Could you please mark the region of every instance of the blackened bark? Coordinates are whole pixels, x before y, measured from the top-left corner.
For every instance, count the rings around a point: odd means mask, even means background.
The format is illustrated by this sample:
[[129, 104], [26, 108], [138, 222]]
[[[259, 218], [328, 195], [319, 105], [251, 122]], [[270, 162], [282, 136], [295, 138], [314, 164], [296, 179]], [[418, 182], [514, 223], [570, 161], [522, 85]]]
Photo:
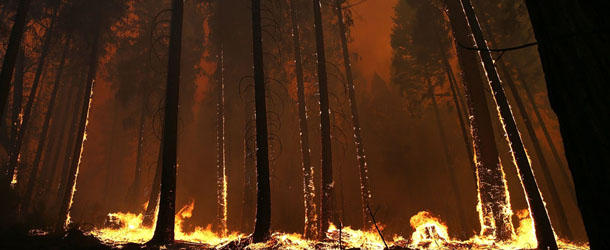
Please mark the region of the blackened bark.
[[290, 0], [290, 9], [292, 28], [294, 57], [295, 63], [295, 71], [297, 87], [297, 103], [299, 115], [300, 140], [302, 161], [305, 218], [304, 225], [304, 236], [308, 238], [314, 237], [317, 232], [317, 224], [316, 208], [314, 200], [315, 198], [315, 187], [313, 177], [313, 169], [311, 165], [309, 138], [309, 132], [307, 122], [307, 117], [305, 101], [304, 76], [301, 52], [300, 37], [300, 32], [298, 22], [298, 16], [296, 4], [296, 0]]
[[155, 231], [153, 237], [149, 243], [156, 244], [165, 244], [172, 243], [174, 239], [175, 208], [177, 155], [178, 120], [179, 104], [180, 67], [183, 15], [184, 0], [172, 0], [172, 12], [170, 34], [169, 52], [167, 78], [163, 135], [162, 144], [163, 142], [162, 160], [161, 183], [159, 206]]
[[510, 215], [506, 212], [505, 208], [510, 206], [506, 191], [506, 185], [502, 168], [499, 162], [499, 158], [489, 111], [485, 94], [483, 79], [479, 71], [476, 51], [463, 49], [459, 46], [472, 46], [474, 41], [470, 37], [471, 32], [459, 0], [445, 0], [457, 50], [458, 60], [463, 73], [463, 80], [468, 106], [468, 112], [470, 119], [470, 125], [477, 165], [478, 193], [481, 207], [480, 211], [482, 220], [481, 235], [486, 236], [495, 236], [499, 241], [510, 240], [513, 234], [513, 228]]
[[90, 103], [92, 96], [95, 80], [98, 64], [98, 60], [99, 54], [98, 50], [100, 37], [100, 25], [98, 24], [94, 31], [92, 45], [89, 60], [89, 67], [83, 102], [81, 108], [78, 131], [76, 137], [76, 142], [69, 167], [66, 184], [63, 194], [59, 211], [58, 220], [54, 230], [57, 232], [62, 232], [69, 223], [69, 215], [76, 186], [77, 177], [83, 149], [87, 123], [89, 114]]
[[[25, 53], [21, 49], [18, 54], [16, 65], [16, 73], [13, 84], [14, 86], [13, 91], [13, 95], [11, 115], [10, 140], [10, 145], [8, 149], [8, 154], [11, 155], [10, 151], [16, 140], [18, 135], [21, 123], [20, 116], [23, 103], [24, 73], [25, 75]], [[7, 163], [6, 163], [8, 168], [8, 161]], [[12, 179], [12, 176], [9, 177]]]
[[610, 125], [610, 115], [608, 101], [610, 90], [608, 86], [608, 75], [610, 51], [608, 47], [610, 20], [607, 14], [610, 3], [603, 1], [576, 1], [558, 0], [548, 4], [538, 1], [525, 0], [538, 44], [538, 48], [545, 76], [551, 106], [557, 115], [567, 160], [573, 178], [579, 205], [589, 240], [591, 249], [610, 249], [609, 229], [610, 219], [607, 214], [610, 209], [610, 192], [610, 187], [608, 167], [610, 163], [610, 148], [608, 144], [610, 137], [607, 129]]
[[552, 226], [532, 169], [513, 115], [492, 57], [489, 51], [481, 29], [472, 6], [470, 0], [461, 0], [462, 5], [474, 38], [476, 46], [480, 49], [479, 54], [481, 57], [488, 81], [506, 133], [509, 141], [509, 144], [516, 167], [517, 166], [521, 181], [529, 206], [530, 215], [534, 223], [538, 245], [538, 248], [551, 249], [557, 249], [557, 245]]
[[314, 25], [315, 31], [316, 43], [317, 67], [320, 104], [321, 138], [322, 163], [321, 164], [321, 196], [319, 237], [325, 237], [331, 221], [335, 219], [334, 213], [335, 209], [333, 171], [332, 166], [332, 157], [329, 109], [328, 87], [325, 50], [321, 10], [321, 4], [319, 0], [313, 0]]
[[143, 151], [144, 145], [144, 133], [146, 114], [146, 91], [143, 91], [142, 100], [139, 123], [138, 128], [137, 147], [136, 152], [136, 162], [134, 172], [134, 179], [129, 189], [128, 193], [126, 197], [126, 201], [129, 207], [130, 211], [136, 212], [139, 208], [141, 196], [142, 184], [141, 185], [142, 179]]
[[223, 235], [227, 235], [227, 186], [226, 171], [225, 148], [225, 118], [224, 95], [224, 54], [222, 42], [219, 47], [216, 76], [217, 86], [216, 84], [217, 98], [217, 132], [217, 150], [217, 210], [218, 230]]
[[348, 94], [352, 117], [353, 130], [356, 147], [357, 159], [359, 170], [361, 198], [361, 203], [363, 228], [368, 228], [371, 224], [370, 217], [367, 212], [367, 206], [370, 202], [371, 198], [371, 194], [368, 177], [368, 167], [364, 151], [364, 146], [362, 137], [356, 98], [355, 94], [352, 70], [350, 60], [350, 56], [348, 48], [347, 33], [343, 16], [342, 8], [342, 4], [346, 0], [336, 0], [336, 6], [335, 6], [339, 27], [339, 31], [341, 39], [345, 70], [348, 90]]
[[71, 40], [71, 33], [67, 33], [66, 40], [53, 85], [52, 91], [44, 121], [37, 148], [31, 170], [30, 175], [25, 194], [23, 198], [22, 209], [26, 213], [28, 208], [31, 201], [36, 182], [38, 181], [38, 171], [42, 155], [42, 152], [46, 144], [49, 127], [55, 106], [56, 99], [63, 73], [63, 70], [70, 46]]
[[142, 224], [147, 227], [152, 225], [154, 220], [156, 216], [155, 212], [157, 211], [160, 197], [161, 181], [162, 167], [163, 143], [161, 139], [159, 146], [160, 147], [158, 153], [157, 165], [155, 169], [155, 173], [147, 205]]
[[271, 202], [269, 173], [267, 121], [265, 89], [265, 78], [263, 58], [262, 30], [261, 21], [261, 0], [252, 0], [252, 20], [253, 42], [253, 59], [255, 88], [256, 138], [257, 200], [256, 218], [254, 230], [252, 237], [253, 242], [261, 242], [267, 239], [270, 233], [271, 217]]
[[11, 32], [3, 61], [2, 68], [0, 74], [0, 121], [4, 121], [4, 115], [5, 107], [7, 103], [11, 85], [11, 82], [14, 71], [17, 58], [25, 28], [27, 13], [30, 6], [31, 0], [20, 0], [17, 11]]

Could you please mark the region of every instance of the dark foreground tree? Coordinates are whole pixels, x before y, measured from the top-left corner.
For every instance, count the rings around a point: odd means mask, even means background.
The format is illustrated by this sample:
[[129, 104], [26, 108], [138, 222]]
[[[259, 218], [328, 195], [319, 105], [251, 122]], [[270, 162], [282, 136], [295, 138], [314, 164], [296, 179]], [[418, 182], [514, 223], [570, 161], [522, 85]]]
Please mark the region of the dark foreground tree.
[[481, 235], [486, 236], [494, 236], [497, 240], [502, 241], [511, 239], [513, 234], [513, 228], [510, 215], [505, 208], [511, 205], [506, 194], [506, 184], [500, 163], [491, 120], [485, 93], [483, 79], [480, 73], [476, 51], [468, 50], [459, 46], [473, 46], [472, 34], [468, 25], [460, 0], [444, 0], [446, 6], [456, 45], [459, 64], [463, 72], [463, 80], [468, 106], [468, 113], [470, 117], [470, 125], [477, 165], [478, 189], [482, 216]]
[[[10, 86], [13, 74], [18, 53], [20, 49], [22, 39], [25, 27], [27, 14], [30, 6], [31, 0], [21, 0], [19, 3], [16, 15], [14, 21], [5, 55], [3, 61], [2, 68], [0, 72], [0, 121], [4, 121], [5, 107], [7, 103], [10, 90]], [[1, 126], [4, 123], [0, 123]], [[4, 178], [1, 175], [0, 178]]]
[[270, 233], [271, 217], [271, 204], [270, 189], [269, 170], [268, 147], [267, 116], [265, 90], [265, 79], [263, 59], [262, 29], [261, 22], [261, 0], [252, 0], [252, 21], [253, 43], [253, 55], [255, 99], [256, 125], [256, 146], [257, 193], [256, 218], [254, 230], [252, 237], [253, 242], [261, 242], [267, 239]]
[[[183, 11], [184, 4], [183, 0], [172, 0], [169, 50], [166, 91], [164, 123], [162, 141], [162, 163], [159, 205], [155, 230], [153, 237], [149, 243], [156, 245], [172, 243], [174, 239], [175, 207], [177, 155], [177, 149], [179, 98], [181, 47], [182, 37]], [[148, 206], [154, 206], [153, 203]]]
[[486, 75], [499, 113], [502, 120], [503, 126], [508, 138], [509, 144], [516, 167], [517, 166], [521, 181], [522, 186], [528, 202], [530, 215], [534, 223], [538, 247], [542, 249], [557, 249], [557, 245], [552, 226], [544, 203], [526, 152], [510, 106], [507, 99], [499, 76], [483, 35], [481, 28], [476, 16], [470, 0], [461, 0], [463, 8], [474, 38], [476, 46], [480, 49], [479, 53], [481, 57]]
[[610, 227], [610, 218], [607, 214], [610, 209], [610, 181], [610, 172], [608, 166], [610, 166], [610, 134], [607, 129], [610, 125], [610, 106], [607, 99], [610, 94], [608, 71], [610, 64], [610, 49], [607, 45], [610, 40], [610, 19], [607, 13], [610, 3], [605, 1], [586, 1], [558, 0], [549, 5], [539, 1], [526, 0], [526, 4], [532, 23], [545, 76], [551, 105], [557, 115], [569, 167], [573, 177], [578, 203], [589, 239], [591, 249], [610, 249]]

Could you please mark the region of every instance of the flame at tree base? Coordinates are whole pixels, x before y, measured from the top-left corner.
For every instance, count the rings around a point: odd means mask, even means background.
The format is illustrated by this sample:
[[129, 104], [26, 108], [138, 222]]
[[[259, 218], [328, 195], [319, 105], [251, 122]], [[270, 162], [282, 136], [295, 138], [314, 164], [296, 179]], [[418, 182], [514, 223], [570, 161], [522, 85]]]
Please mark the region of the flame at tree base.
[[[302, 235], [276, 232], [272, 234], [268, 241], [255, 244], [248, 244], [248, 235], [233, 232], [224, 237], [220, 234], [213, 231], [211, 224], [206, 227], [195, 227], [191, 232], [186, 232], [182, 229], [184, 221], [192, 216], [194, 201], [179, 210], [176, 216], [175, 237], [177, 241], [201, 245], [214, 249], [293, 249], [297, 250], [316, 249], [362, 249], [381, 250], [385, 248], [385, 244], [375, 229], [365, 230], [356, 230], [349, 227], [338, 228], [332, 224], [326, 234], [327, 240], [321, 241], [305, 239]], [[477, 236], [465, 241], [460, 241], [450, 237], [447, 226], [437, 217], [426, 211], [420, 212], [411, 218], [410, 223], [414, 230], [409, 240], [397, 235], [390, 240], [386, 242], [391, 249], [536, 249], [536, 239], [532, 221], [526, 209], [517, 212], [520, 222], [515, 236], [511, 241], [503, 242], [497, 242], [492, 239]], [[106, 227], [94, 230], [90, 233], [106, 244], [114, 246], [129, 243], [145, 243], [153, 237], [154, 227], [147, 227], [142, 224], [143, 214], [121, 213], [110, 213], [108, 217], [108, 222]], [[560, 249], [589, 249], [588, 244], [581, 244], [573, 243], [560, 239], [558, 242]]]

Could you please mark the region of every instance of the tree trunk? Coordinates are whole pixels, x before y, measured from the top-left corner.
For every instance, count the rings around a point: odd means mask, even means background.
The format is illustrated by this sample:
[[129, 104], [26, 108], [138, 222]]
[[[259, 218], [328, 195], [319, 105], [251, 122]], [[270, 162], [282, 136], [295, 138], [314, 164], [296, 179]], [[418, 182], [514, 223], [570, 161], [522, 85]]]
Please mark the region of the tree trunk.
[[367, 210], [367, 205], [370, 203], [371, 195], [368, 178], [368, 168], [364, 151], [364, 147], [363, 143], [355, 93], [354, 84], [347, 38], [345, 23], [343, 19], [342, 4], [346, 0], [336, 0], [336, 10], [337, 18], [342, 45], [344, 64], [346, 75], [348, 91], [349, 101], [351, 109], [354, 138], [356, 146], [357, 160], [359, 168], [360, 185], [361, 193], [361, 203], [363, 228], [367, 229], [371, 224]]
[[[38, 62], [33, 83], [30, 92], [29, 97], [23, 112], [21, 125], [17, 137], [12, 146], [9, 157], [8, 176], [12, 177], [19, 162], [19, 157], [27, 128], [29, 122], [32, 109], [42, 74], [45, 67], [45, 63], [50, 47], [53, 35], [57, 9], [56, 9], [49, 27], [46, 32], [42, 50]], [[10, 177], [8, 182], [2, 183], [6, 189], [10, 186]]]
[[335, 220], [334, 215], [335, 208], [333, 178], [331, 141], [330, 126], [328, 88], [325, 50], [321, 11], [321, 4], [319, 0], [313, 0], [314, 25], [316, 41], [317, 69], [319, 85], [321, 130], [321, 149], [322, 153], [321, 174], [321, 185], [320, 228], [319, 237], [325, 238], [330, 222]]
[[481, 49], [478, 54], [480, 54], [492, 93], [501, 118], [504, 129], [508, 137], [510, 147], [515, 164], [517, 166], [521, 181], [528, 203], [531, 217], [534, 223], [538, 245], [538, 248], [544, 248], [557, 249], [557, 245], [552, 226], [532, 169], [513, 115], [509, 104], [506, 97], [498, 74], [495, 65], [488, 48], [470, 0], [461, 0], [463, 8], [469, 23], [477, 48]]
[[511, 216], [507, 211], [510, 206], [507, 194], [507, 189], [503, 171], [500, 163], [490, 115], [484, 90], [482, 77], [479, 72], [477, 56], [476, 52], [461, 48], [459, 45], [469, 46], [473, 44], [466, 18], [459, 0], [445, 0], [456, 45], [459, 64], [463, 71], [463, 80], [468, 106], [468, 112], [470, 119], [470, 125], [477, 165], [479, 212], [479, 217], [481, 221], [481, 235], [486, 237], [495, 236], [498, 240], [503, 241], [511, 239], [513, 234], [513, 227], [511, 221]]
[[[20, 115], [23, 104], [23, 91], [24, 85], [25, 63], [25, 53], [21, 49], [18, 54], [16, 65], [16, 75], [13, 84], [14, 85], [13, 92], [13, 97], [11, 115], [10, 140], [10, 146], [8, 149], [8, 155], [11, 155], [12, 146], [13, 146], [17, 138], [19, 131], [21, 123]], [[9, 162], [6, 162], [6, 167], [8, 167]], [[13, 176], [10, 176], [12, 181]]]
[[610, 163], [610, 148], [608, 144], [610, 137], [607, 129], [610, 125], [610, 115], [608, 101], [610, 90], [607, 86], [610, 50], [607, 46], [610, 37], [608, 30], [610, 23], [607, 13], [610, 3], [606, 2], [558, 0], [549, 5], [540, 1], [525, 0], [538, 44], [538, 49], [545, 75], [550, 103], [558, 118], [567, 159], [573, 178], [579, 205], [589, 240], [591, 249], [610, 249], [609, 229], [610, 219], [606, 214], [610, 209], [610, 187], [608, 167]]
[[271, 202], [269, 172], [268, 147], [267, 116], [265, 90], [265, 78], [263, 58], [262, 30], [261, 21], [261, 0], [252, 0], [252, 20], [253, 42], [253, 58], [255, 90], [256, 147], [257, 191], [257, 199], [256, 218], [254, 230], [252, 236], [253, 242], [261, 242], [267, 239], [270, 233], [271, 217]]
[[[516, 88], [515, 84], [504, 60], [499, 60], [494, 63], [496, 63], [504, 75], [505, 83], [513, 94], [514, 99], [529, 135], [540, 164], [544, 178], [551, 196], [552, 206], [555, 211], [562, 230], [567, 239], [573, 239], [573, 235], [569, 227], [567, 215], [556, 188], [557, 186], [554, 181], [551, 174], [543, 151], [530, 119], [530, 117]], [[488, 22], [482, 21], [490, 37], [489, 41], [490, 41], [492, 45], [498, 45], [495, 39], [493, 31], [490, 28]]]
[[309, 134], [307, 122], [307, 116], [305, 102], [304, 75], [302, 61], [300, 39], [300, 31], [298, 23], [296, 0], [290, 0], [290, 9], [292, 29], [296, 79], [297, 87], [297, 102], [299, 117], [300, 140], [302, 161], [304, 201], [305, 216], [304, 227], [304, 236], [308, 238], [316, 237], [317, 229], [317, 224], [316, 208], [314, 200], [315, 198], [315, 189], [313, 169], [311, 165], [309, 138]]
[[224, 95], [224, 55], [223, 46], [221, 42], [218, 55], [218, 62], [216, 75], [217, 79], [217, 84], [216, 88], [217, 92], [217, 135], [217, 194], [217, 209], [218, 231], [223, 235], [227, 235], [227, 179], [226, 175], [225, 144], [225, 118]]
[[98, 63], [98, 51], [100, 36], [100, 24], [98, 24], [94, 31], [89, 64], [89, 68], [83, 101], [81, 109], [78, 131], [76, 137], [76, 142], [69, 167], [66, 184], [62, 199], [57, 222], [55, 229], [56, 232], [62, 232], [68, 225], [70, 223], [69, 218], [70, 209], [72, 204], [74, 193], [76, 189], [76, 184], [78, 172], [80, 165], [84, 143], [85, 143], [84, 137], [86, 132], [86, 127], [89, 115], [90, 103], [92, 96]]
[[48, 104], [48, 108], [46, 112], [42, 129], [31, 171], [22, 206], [23, 212], [27, 212], [32, 196], [36, 183], [38, 180], [38, 171], [43, 150], [45, 146], [48, 131], [54, 109], [56, 98], [63, 73], [65, 63], [70, 46], [71, 40], [71, 33], [68, 33], [66, 37], [66, 41], [57, 71], [50, 99]]
[[131, 211], [135, 212], [139, 210], [141, 195], [142, 186], [141, 182], [142, 176], [143, 155], [144, 141], [144, 133], [146, 113], [146, 91], [143, 91], [141, 109], [140, 117], [139, 121], [137, 143], [136, 158], [136, 162], [134, 172], [134, 179], [129, 189], [126, 201]]
[[152, 225], [154, 220], [156, 216], [156, 212], [158, 208], [160, 196], [161, 181], [162, 167], [163, 146], [163, 142], [161, 139], [159, 146], [157, 165], [155, 169], [155, 173], [147, 205], [142, 224], [147, 227]]
[[456, 178], [457, 178], [454, 170], [455, 166], [448, 147], [449, 144], [443, 127], [440, 113], [436, 99], [435, 91], [430, 79], [426, 79], [428, 90], [428, 95], [431, 99], [433, 111], [434, 111], [437, 127], [441, 141], [445, 161], [449, 175], [452, 189], [454, 193], [455, 197], [455, 201], [460, 212], [458, 220], [460, 226], [463, 232], [465, 232], [464, 228], [466, 215], [458, 185]]
[[155, 231], [153, 237], [149, 243], [156, 244], [166, 244], [174, 242], [175, 204], [177, 158], [177, 150], [179, 99], [180, 71], [183, 13], [184, 0], [172, 0], [172, 11], [170, 35], [169, 52], [167, 78], [163, 135], [162, 144], [163, 142], [162, 160], [161, 183], [159, 206]]
[[4, 114], [5, 106], [7, 103], [10, 90], [10, 86], [17, 58], [25, 28], [27, 15], [30, 6], [31, 0], [20, 0], [11, 32], [3, 61], [2, 68], [0, 72], [0, 121], [4, 121]]

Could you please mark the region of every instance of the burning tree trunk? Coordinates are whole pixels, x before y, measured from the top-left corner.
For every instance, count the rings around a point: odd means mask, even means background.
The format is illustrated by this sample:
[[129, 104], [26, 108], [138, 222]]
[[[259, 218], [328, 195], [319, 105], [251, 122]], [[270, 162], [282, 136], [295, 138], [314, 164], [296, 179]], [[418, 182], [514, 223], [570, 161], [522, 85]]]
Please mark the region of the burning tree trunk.
[[218, 62], [216, 74], [217, 88], [217, 133], [217, 202], [217, 216], [219, 231], [225, 236], [227, 232], [227, 181], [226, 172], [225, 149], [225, 119], [224, 96], [224, 55], [223, 46], [221, 42], [218, 55]]
[[[447, 168], [449, 175], [451, 183], [451, 187], [454, 193], [457, 205], [460, 211], [459, 217], [459, 221], [460, 227], [464, 227], [465, 223], [464, 218], [466, 218], [465, 210], [462, 204], [461, 192], [459, 191], [459, 187], [457, 183], [455, 171], [454, 170], [455, 166], [452, 158], [449, 151], [447, 138], [442, 124], [441, 117], [436, 99], [436, 97], [433, 84], [431, 83], [430, 79], [426, 79], [428, 90], [428, 95], [430, 98], [435, 116], [437, 127], [438, 132], [440, 137]], [[426, 75], [430, 75], [427, 72]]]
[[311, 165], [309, 139], [305, 101], [304, 77], [301, 52], [300, 37], [300, 32], [298, 23], [296, 0], [290, 0], [290, 9], [292, 28], [293, 42], [293, 46], [295, 62], [295, 69], [297, 88], [297, 102], [299, 114], [299, 122], [301, 149], [303, 176], [305, 214], [304, 231], [305, 237], [314, 237], [317, 232], [316, 222], [317, 224], [316, 208], [314, 200], [315, 198], [315, 189], [313, 169]]
[[342, 5], [346, 0], [336, 0], [336, 10], [337, 18], [342, 45], [343, 56], [348, 90], [349, 101], [351, 109], [354, 138], [356, 145], [357, 161], [359, 166], [359, 170], [361, 194], [361, 200], [363, 228], [367, 228], [371, 225], [367, 210], [367, 204], [370, 204], [371, 195], [368, 178], [368, 167], [366, 161], [362, 136], [355, 94], [353, 77], [348, 46], [345, 23], [343, 18]]
[[[550, 194], [553, 207], [555, 209], [559, 224], [563, 232], [568, 239], [574, 239], [568, 223], [568, 218], [556, 187], [557, 187], [550, 172], [550, 168], [547, 162], [543, 151], [528, 113], [518, 92], [512, 77], [504, 60], [498, 60], [496, 63], [504, 75], [505, 83], [513, 94], [518, 110], [521, 115], [527, 131], [532, 143], [540, 164], [540, 166]], [[490, 37], [490, 41], [492, 45], [497, 45], [494, 35], [487, 22], [483, 22]]]
[[476, 52], [460, 48], [459, 45], [472, 45], [468, 23], [459, 0], [445, 0], [452, 29], [457, 49], [458, 60], [463, 72], [463, 81], [468, 104], [468, 113], [470, 117], [470, 125], [477, 165], [477, 177], [479, 208], [479, 215], [481, 223], [481, 236], [494, 236], [501, 241], [510, 240], [513, 234], [513, 227], [511, 222], [510, 205], [507, 194], [507, 189], [503, 171], [500, 163], [492, 126], [491, 119], [483, 86], [483, 82], [479, 70]]
[[131, 211], [137, 211], [139, 207], [140, 198], [142, 186], [141, 182], [142, 176], [143, 155], [144, 141], [144, 132], [146, 116], [146, 91], [143, 91], [141, 109], [140, 117], [139, 121], [137, 142], [136, 159], [134, 178], [133, 182], [130, 187], [128, 193], [126, 201], [129, 206]]
[[172, 0], [172, 12], [170, 34], [168, 66], [165, 105], [164, 123], [162, 141], [162, 164], [160, 190], [159, 206], [155, 231], [150, 243], [155, 244], [166, 244], [174, 242], [175, 202], [177, 157], [177, 140], [179, 101], [180, 68], [182, 33], [183, 15], [184, 0]]
[[530, 165], [528, 156], [526, 152], [517, 127], [509, 104], [506, 97], [498, 74], [496, 70], [495, 65], [488, 48], [470, 0], [461, 0], [463, 8], [473, 35], [483, 63], [485, 70], [504, 129], [508, 137], [510, 148], [513, 154], [513, 158], [519, 172], [523, 188], [528, 202], [530, 213], [534, 223], [538, 245], [538, 248], [544, 248], [557, 249], [557, 245], [552, 226], [546, 210], [544, 202], [535, 179], [533, 171]]
[[89, 67], [83, 102], [81, 108], [78, 131], [76, 137], [76, 143], [69, 166], [67, 176], [67, 180], [61, 201], [57, 223], [55, 229], [56, 232], [60, 232], [64, 230], [66, 226], [70, 223], [69, 219], [70, 219], [69, 215], [71, 207], [80, 165], [83, 147], [85, 142], [86, 128], [88, 120], [90, 106], [98, 64], [98, 50], [100, 37], [101, 35], [99, 22], [93, 34], [92, 46], [89, 61]]
[[316, 41], [317, 70], [319, 83], [318, 82], [320, 101], [321, 139], [322, 162], [321, 165], [321, 185], [320, 228], [319, 237], [324, 237], [330, 223], [334, 216], [335, 202], [333, 198], [334, 194], [334, 183], [333, 178], [331, 140], [330, 129], [328, 87], [326, 65], [326, 61], [321, 11], [321, 4], [319, 0], [313, 0], [314, 25]]
[[155, 174], [154, 176], [149, 198], [143, 220], [143, 225], [147, 226], [151, 226], [156, 215], [155, 213], [158, 207], [160, 195], [161, 182], [162, 166], [163, 146], [163, 142], [161, 139], [159, 146], [157, 165], [155, 169]]
[[610, 190], [610, 182], [608, 182], [608, 168], [610, 161], [609, 134], [607, 129], [610, 125], [610, 117], [608, 101], [610, 90], [607, 85], [610, 51], [606, 45], [610, 37], [607, 31], [610, 23], [606, 12], [610, 5], [606, 2], [591, 2], [558, 0], [550, 4], [527, 0], [526, 4], [538, 44], [538, 49], [545, 75], [550, 103], [558, 118], [567, 159], [573, 178], [579, 205], [589, 240], [591, 249], [610, 249], [609, 229], [610, 219], [607, 214], [610, 209], [610, 198], [607, 194]]
[[267, 118], [265, 89], [265, 79], [263, 57], [262, 30], [261, 21], [261, 0], [252, 0], [252, 20], [253, 42], [253, 58], [255, 90], [256, 149], [257, 189], [257, 199], [256, 218], [254, 231], [251, 238], [255, 242], [261, 242], [267, 239], [270, 233], [271, 217], [271, 205], [270, 188], [269, 171], [268, 148]]
[[44, 147], [47, 139], [47, 135], [51, 119], [55, 106], [56, 98], [63, 73], [64, 67], [71, 41], [71, 33], [67, 33], [65, 44], [57, 71], [50, 99], [48, 104], [48, 108], [46, 113], [35, 156], [32, 166], [28, 183], [24, 197], [22, 209], [26, 212], [31, 201], [33, 192], [35, 188], [35, 184], [38, 179], [38, 170]]
[[[50, 25], [46, 31], [45, 38], [40, 56], [38, 62], [33, 83], [30, 92], [29, 97], [23, 112], [21, 125], [16, 138], [13, 142], [10, 152], [8, 170], [7, 172], [8, 176], [12, 177], [16, 168], [19, 163], [19, 156], [29, 121], [32, 109], [38, 88], [45, 64], [46, 58], [50, 48], [56, 18], [56, 14], [54, 14]], [[8, 182], [3, 183], [5, 189], [9, 187], [11, 178], [8, 178]], [[56, 8], [55, 12], [57, 12]]]
[[30, 6], [31, 0], [20, 0], [11, 32], [3, 61], [2, 68], [0, 72], [0, 121], [4, 121], [4, 112], [6, 103], [7, 103], [10, 90], [10, 86], [17, 58], [25, 28], [27, 13]]

